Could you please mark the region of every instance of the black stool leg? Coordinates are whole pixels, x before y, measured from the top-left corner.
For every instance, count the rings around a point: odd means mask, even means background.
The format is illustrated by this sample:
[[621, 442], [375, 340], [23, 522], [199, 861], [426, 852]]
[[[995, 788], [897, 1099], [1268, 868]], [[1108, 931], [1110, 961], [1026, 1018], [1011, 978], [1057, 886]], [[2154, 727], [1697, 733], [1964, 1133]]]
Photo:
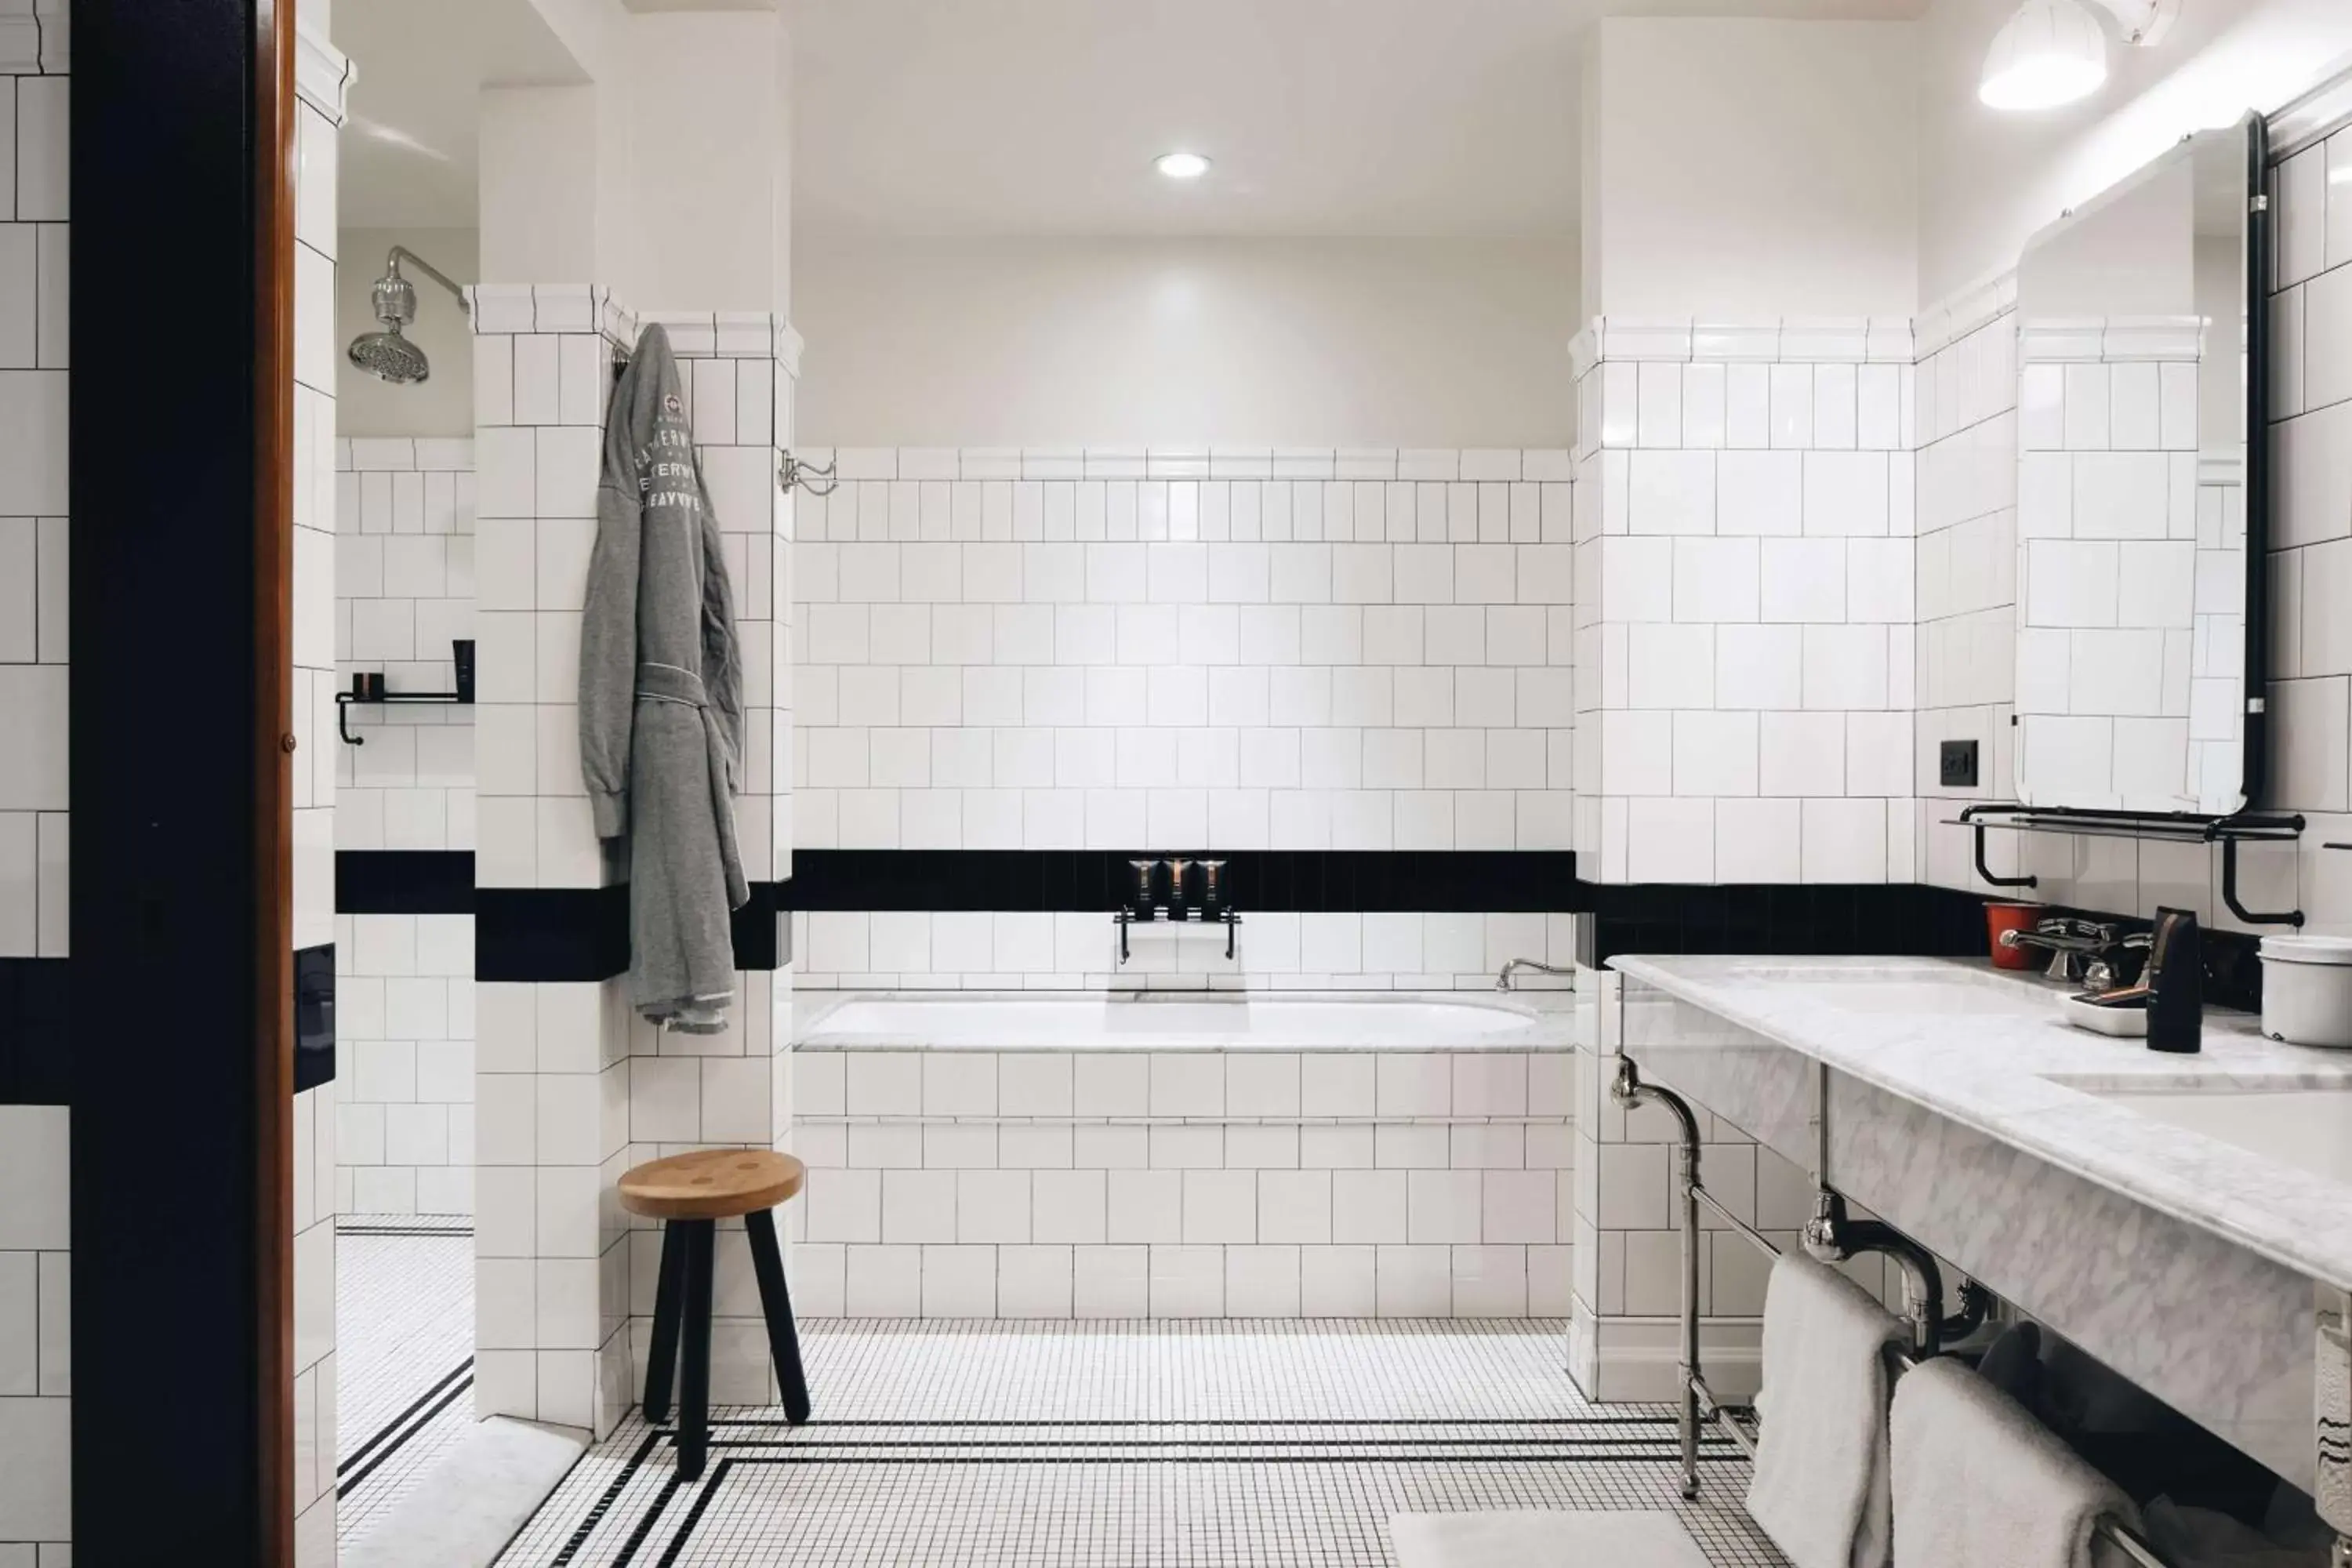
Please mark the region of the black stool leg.
[[697, 1220], [671, 1222], [682, 1232], [685, 1249], [682, 1331], [683, 1363], [677, 1445], [677, 1474], [687, 1481], [698, 1478], [704, 1468], [708, 1442], [709, 1355], [713, 1282], [713, 1221]]
[[788, 1420], [797, 1425], [809, 1419], [811, 1405], [772, 1211], [755, 1210], [745, 1216], [746, 1227], [783, 1405]]
[[658, 1425], [667, 1420], [677, 1358], [686, 1251], [677, 1222], [664, 1223], [656, 1302], [643, 1400], [643, 1414], [646, 1422]]

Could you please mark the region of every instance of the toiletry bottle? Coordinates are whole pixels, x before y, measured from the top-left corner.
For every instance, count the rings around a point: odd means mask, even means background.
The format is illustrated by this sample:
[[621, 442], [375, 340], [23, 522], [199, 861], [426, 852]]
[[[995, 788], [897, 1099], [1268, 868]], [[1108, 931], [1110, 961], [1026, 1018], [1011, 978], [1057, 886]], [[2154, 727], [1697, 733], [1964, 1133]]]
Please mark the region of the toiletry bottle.
[[2150, 1050], [2190, 1055], [2200, 1051], [2203, 975], [2200, 931], [2192, 911], [2160, 907], [2158, 911], [2146, 973], [2148, 994], [2147, 1046]]

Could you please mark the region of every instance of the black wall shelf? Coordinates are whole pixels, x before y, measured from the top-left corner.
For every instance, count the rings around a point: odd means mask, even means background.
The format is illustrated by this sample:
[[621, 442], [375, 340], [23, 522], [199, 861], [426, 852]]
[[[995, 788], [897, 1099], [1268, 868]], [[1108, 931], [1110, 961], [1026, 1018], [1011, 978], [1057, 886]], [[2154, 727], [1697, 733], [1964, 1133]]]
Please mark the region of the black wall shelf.
[[471, 706], [475, 700], [475, 640], [455, 638], [451, 644], [455, 690], [444, 692], [390, 691], [384, 689], [383, 673], [362, 673], [352, 676], [352, 689], [336, 693], [338, 731], [344, 743], [355, 746], [365, 744], [364, 737], [353, 735], [347, 725], [352, 706], [437, 705], [442, 706]]
[[1969, 805], [1946, 823], [1973, 829], [1976, 870], [1989, 885], [2008, 888], [2035, 888], [2039, 879], [2034, 876], [2006, 877], [1994, 874], [1986, 861], [1986, 829], [2221, 845], [2222, 852], [2221, 896], [2231, 913], [2248, 924], [2302, 926], [2306, 919], [2301, 910], [2262, 913], [2245, 909], [2238, 893], [2238, 845], [2248, 842], [2294, 842], [2306, 824], [2300, 814], [2241, 813], [2226, 816], [2061, 808], [2037, 808], [2012, 803]]

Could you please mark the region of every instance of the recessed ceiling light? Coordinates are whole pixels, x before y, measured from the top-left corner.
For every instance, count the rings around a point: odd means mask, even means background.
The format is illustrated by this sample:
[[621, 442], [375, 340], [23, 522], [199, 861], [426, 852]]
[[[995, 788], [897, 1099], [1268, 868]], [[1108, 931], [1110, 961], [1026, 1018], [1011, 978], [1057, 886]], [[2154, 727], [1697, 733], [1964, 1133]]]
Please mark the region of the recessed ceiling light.
[[1211, 160], [1201, 153], [1179, 151], [1163, 153], [1154, 160], [1154, 166], [1163, 176], [1178, 180], [1192, 180], [1202, 176], [1211, 166]]

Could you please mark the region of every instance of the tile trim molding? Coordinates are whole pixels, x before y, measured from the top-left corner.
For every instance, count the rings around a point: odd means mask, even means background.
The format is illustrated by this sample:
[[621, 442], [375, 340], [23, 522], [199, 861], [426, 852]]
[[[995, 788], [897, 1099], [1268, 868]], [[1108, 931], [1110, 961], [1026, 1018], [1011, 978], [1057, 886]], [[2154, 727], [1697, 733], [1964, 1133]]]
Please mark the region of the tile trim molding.
[[38, 0], [32, 15], [0, 17], [0, 75], [69, 75], [69, 19], [66, 9], [67, 0]]
[[347, 56], [306, 26], [297, 31], [296, 86], [299, 98], [339, 128], [346, 122], [349, 90], [357, 70]]

